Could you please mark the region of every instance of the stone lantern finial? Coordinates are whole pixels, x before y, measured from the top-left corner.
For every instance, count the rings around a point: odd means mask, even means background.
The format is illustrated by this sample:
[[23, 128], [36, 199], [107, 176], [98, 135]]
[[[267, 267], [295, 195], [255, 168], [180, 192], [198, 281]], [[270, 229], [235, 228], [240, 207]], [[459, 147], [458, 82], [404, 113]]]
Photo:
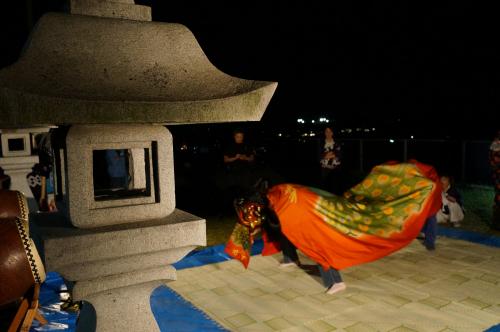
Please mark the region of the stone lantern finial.
[[70, 14], [94, 16], [103, 17], [125, 19], [140, 21], [152, 21], [151, 8], [147, 6], [135, 5], [134, 0], [69, 0], [69, 10]]

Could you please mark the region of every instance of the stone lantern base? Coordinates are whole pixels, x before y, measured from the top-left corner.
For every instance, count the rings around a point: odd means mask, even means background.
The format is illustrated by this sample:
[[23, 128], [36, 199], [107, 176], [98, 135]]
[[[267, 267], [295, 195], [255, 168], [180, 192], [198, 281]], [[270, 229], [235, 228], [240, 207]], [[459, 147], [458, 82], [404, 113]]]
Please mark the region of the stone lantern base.
[[149, 298], [154, 288], [168, 280], [176, 280], [176, 270], [172, 265], [198, 246], [206, 245], [205, 228], [205, 220], [177, 209], [172, 214], [165, 218], [152, 221], [109, 226], [91, 229], [78, 229], [69, 224], [63, 214], [35, 214], [34, 219], [41, 231], [45, 252], [46, 267], [47, 271], [57, 271], [65, 278], [75, 283], [72, 293], [74, 300], [86, 300], [95, 307], [97, 314], [97, 331], [158, 331], [158, 327], [150, 309]]

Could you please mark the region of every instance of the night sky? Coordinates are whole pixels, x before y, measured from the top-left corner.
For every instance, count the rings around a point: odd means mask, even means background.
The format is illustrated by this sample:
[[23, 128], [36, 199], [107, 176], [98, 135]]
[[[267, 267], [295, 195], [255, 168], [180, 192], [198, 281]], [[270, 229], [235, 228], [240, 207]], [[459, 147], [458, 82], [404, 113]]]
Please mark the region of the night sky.
[[[164, 1], [143, 0], [135, 2], [150, 5], [153, 9], [153, 20], [182, 23], [191, 29], [209, 58], [222, 71], [241, 78], [278, 81], [279, 87], [263, 119], [264, 124], [279, 123], [283, 125], [295, 124], [298, 117], [310, 119], [326, 116], [333, 120], [336, 127], [378, 127], [386, 130], [381, 132], [404, 136], [410, 133], [422, 137], [440, 137], [491, 139], [496, 129], [500, 127], [499, 92], [500, 58], [497, 33], [500, 23], [492, 4], [485, 8], [473, 2], [434, 2], [431, 7], [408, 2], [375, 2], [359, 4], [345, 1], [300, 1], [296, 0], [222, 1]], [[0, 63], [2, 67], [16, 60], [30, 27], [44, 11], [62, 11], [63, 1], [31, 1], [25, 0], [3, 5], [1, 35], [3, 42]], [[33, 14], [28, 16], [28, 6]]]

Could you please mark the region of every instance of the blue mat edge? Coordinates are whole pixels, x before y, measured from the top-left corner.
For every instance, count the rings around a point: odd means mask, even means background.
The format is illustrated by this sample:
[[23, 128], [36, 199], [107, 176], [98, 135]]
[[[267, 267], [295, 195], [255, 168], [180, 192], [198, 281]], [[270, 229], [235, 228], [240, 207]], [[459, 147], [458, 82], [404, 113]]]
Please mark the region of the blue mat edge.
[[[174, 290], [166, 285], [162, 285], [154, 289], [150, 297], [150, 307], [161, 332], [181, 331], [188, 332], [184, 325], [189, 324], [189, 331], [229, 331], [216, 321], [209, 316], [202, 310], [194, 305]], [[157, 298], [164, 300], [167, 299], [171, 302], [175, 302], [175, 309], [177, 312], [174, 319], [169, 318], [173, 315], [163, 315], [166, 308], [162, 306], [157, 306], [155, 302]], [[179, 315], [179, 310], [184, 312], [185, 315]]]
[[494, 247], [500, 247], [500, 237], [493, 235], [489, 235], [453, 228], [444, 227], [438, 226], [438, 230], [437, 234], [443, 236], [450, 238], [462, 240], [466, 240], [466, 241]]

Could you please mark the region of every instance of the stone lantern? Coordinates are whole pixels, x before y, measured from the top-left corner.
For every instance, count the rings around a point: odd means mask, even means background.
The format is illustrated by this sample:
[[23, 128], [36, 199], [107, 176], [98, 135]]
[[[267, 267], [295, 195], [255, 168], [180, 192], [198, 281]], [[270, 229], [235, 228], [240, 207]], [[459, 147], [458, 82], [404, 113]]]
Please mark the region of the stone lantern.
[[[175, 208], [175, 194], [172, 137], [165, 125], [260, 120], [276, 88], [277, 83], [239, 79], [222, 73], [210, 63], [190, 31], [183, 25], [151, 22], [150, 7], [133, 5], [133, 1], [70, 0], [70, 14], [50, 13], [42, 17], [32, 32], [23, 54], [15, 64], [0, 71], [0, 126], [2, 132], [42, 126], [56, 126], [67, 131], [55, 149], [58, 173], [57, 193], [62, 199], [63, 212], [34, 215], [43, 235], [46, 269], [60, 273], [67, 279], [75, 282], [73, 296], [75, 300], [85, 299], [96, 307], [98, 331], [156, 331], [158, 327], [151, 313], [149, 299], [152, 290], [165, 280], [176, 280], [176, 271], [172, 265], [196, 247], [206, 245], [205, 220]], [[124, 186], [115, 187], [100, 183], [96, 174], [105, 165], [97, 163], [110, 151], [125, 153], [129, 176]]]

